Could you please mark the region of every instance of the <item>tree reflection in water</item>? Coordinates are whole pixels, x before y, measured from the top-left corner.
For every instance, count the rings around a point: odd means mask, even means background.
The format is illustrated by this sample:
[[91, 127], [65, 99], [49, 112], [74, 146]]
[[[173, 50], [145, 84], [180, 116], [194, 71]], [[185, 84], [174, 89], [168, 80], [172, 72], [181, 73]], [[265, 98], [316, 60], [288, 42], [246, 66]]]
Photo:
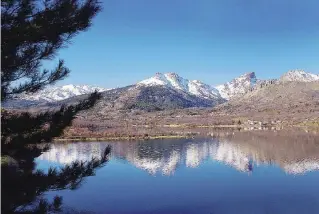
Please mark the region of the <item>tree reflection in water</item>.
[[62, 205], [62, 197], [56, 196], [51, 203], [42, 197], [45, 192], [50, 191], [62, 190], [67, 189], [74, 190], [80, 187], [81, 183], [85, 177], [94, 176], [96, 170], [104, 165], [108, 160], [111, 147], [107, 146], [101, 158], [93, 158], [88, 161], [76, 161], [59, 169], [54, 168], [50, 168], [47, 173], [40, 170], [35, 170], [35, 166], [34, 159], [40, 155], [39, 150], [35, 148], [33, 149], [29, 149], [29, 153], [23, 155], [28, 158], [19, 158], [20, 161], [14, 165], [2, 165], [1, 169], [2, 171], [2, 196], [1, 207], [2, 213], [38, 213], [57, 212], [61, 211]]

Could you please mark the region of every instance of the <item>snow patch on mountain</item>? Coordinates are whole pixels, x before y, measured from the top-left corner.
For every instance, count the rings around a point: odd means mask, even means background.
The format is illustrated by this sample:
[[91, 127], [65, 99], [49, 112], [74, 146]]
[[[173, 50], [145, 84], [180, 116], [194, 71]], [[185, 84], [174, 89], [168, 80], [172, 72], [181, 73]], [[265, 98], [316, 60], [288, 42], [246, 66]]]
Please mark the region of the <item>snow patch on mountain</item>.
[[150, 78], [137, 83], [137, 86], [163, 86], [172, 88], [176, 90], [182, 91], [189, 94], [206, 99], [212, 99], [221, 98], [221, 97], [218, 90], [213, 87], [206, 84], [198, 80], [191, 80], [185, 79], [181, 77], [175, 73], [156, 73], [156, 75]]
[[235, 96], [240, 94], [244, 94], [250, 89], [254, 87], [258, 81], [254, 72], [250, 72], [252, 73], [247, 73], [240, 76], [241, 77], [236, 78], [229, 82], [224, 83], [226, 84], [216, 86], [216, 88], [224, 99], [228, 100]]
[[287, 72], [280, 77], [280, 80], [284, 82], [289, 81], [307, 82], [319, 81], [319, 75], [306, 72], [303, 70], [298, 69], [296, 70], [292, 70]]
[[16, 99], [26, 100], [31, 101], [40, 101], [53, 102], [63, 100], [72, 97], [80, 95], [93, 93], [95, 91], [101, 92], [104, 91], [109, 90], [104, 88], [94, 86], [84, 85], [77, 85], [69, 84], [69, 85], [50, 87], [48, 87], [44, 89], [32, 94], [28, 94], [24, 93], [16, 97]]

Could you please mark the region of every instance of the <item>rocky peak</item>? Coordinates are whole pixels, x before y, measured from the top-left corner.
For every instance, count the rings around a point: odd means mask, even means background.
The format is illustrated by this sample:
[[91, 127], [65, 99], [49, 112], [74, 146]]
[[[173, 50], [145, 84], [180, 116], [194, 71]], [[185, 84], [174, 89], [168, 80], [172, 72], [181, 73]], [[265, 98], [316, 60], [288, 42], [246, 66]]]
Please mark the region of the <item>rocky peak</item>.
[[249, 81], [251, 84], [255, 84], [257, 80], [255, 73], [256, 72], [248, 72], [250, 73], [246, 73], [242, 75], [237, 78], [233, 79], [232, 82], [242, 82]]
[[258, 81], [256, 77], [255, 72], [248, 72], [250, 73], [246, 73], [222, 85], [220, 85], [216, 87], [219, 92], [223, 98], [228, 100], [237, 95], [246, 93], [248, 91], [253, 87], [254, 87], [257, 82]]
[[189, 80], [182, 77], [175, 73], [169, 72], [171, 73], [156, 73], [155, 76], [137, 83], [137, 87], [142, 86], [156, 86], [160, 85], [161, 86], [175, 89], [175, 90], [184, 92], [201, 98], [208, 99], [221, 99], [219, 93], [215, 88], [208, 85], [198, 80]]
[[280, 81], [285, 82], [290, 81], [307, 82], [319, 81], [319, 75], [306, 72], [304, 70], [300, 69], [295, 69], [297, 70], [291, 70], [287, 72], [280, 77]]
[[167, 73], [164, 74], [171, 77], [178, 77], [180, 76], [176, 73], [172, 72], [169, 72]]

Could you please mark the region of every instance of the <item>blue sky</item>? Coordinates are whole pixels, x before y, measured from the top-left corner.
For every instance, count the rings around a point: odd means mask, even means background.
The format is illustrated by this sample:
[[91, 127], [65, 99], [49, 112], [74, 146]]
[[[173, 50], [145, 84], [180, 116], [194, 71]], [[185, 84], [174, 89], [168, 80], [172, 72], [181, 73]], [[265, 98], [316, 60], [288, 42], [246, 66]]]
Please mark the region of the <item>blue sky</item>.
[[[314, 73], [319, 73], [319, 0], [313, 0], [150, 0], [106, 0], [102, 2], [104, 10], [93, 20], [93, 26], [86, 32], [80, 34], [72, 40], [72, 45], [60, 51], [58, 57], [64, 59], [71, 72], [70, 76], [58, 84], [91, 84], [109, 88], [128, 85], [152, 76], [157, 72], [175, 72], [188, 79], [199, 79], [209, 84], [214, 85], [225, 82], [246, 72], [254, 71], [259, 79], [276, 78], [288, 70], [299, 68]], [[44, 64], [50, 67], [54, 62]]]

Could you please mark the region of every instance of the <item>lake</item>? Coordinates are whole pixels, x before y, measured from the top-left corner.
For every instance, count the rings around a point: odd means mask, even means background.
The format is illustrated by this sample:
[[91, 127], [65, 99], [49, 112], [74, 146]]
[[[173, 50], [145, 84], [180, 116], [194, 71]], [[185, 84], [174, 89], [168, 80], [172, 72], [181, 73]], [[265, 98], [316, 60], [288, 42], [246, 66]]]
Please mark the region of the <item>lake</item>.
[[318, 135], [308, 133], [270, 132], [238, 132], [223, 134], [219, 134], [193, 139], [174, 139], [120, 142], [92, 142], [58, 143], [52, 144], [50, 150], [36, 159], [37, 168], [45, 170], [52, 166], [58, 167], [77, 161], [84, 161], [100, 157], [107, 145], [111, 145], [111, 153], [108, 162], [102, 168], [98, 169], [95, 176], [85, 178], [79, 189], [49, 192], [44, 196], [50, 199], [57, 195], [62, 196], [66, 212], [93, 213], [201, 213], [209, 214], [248, 213], [258, 214], [269, 213], [291, 214], [296, 213], [319, 213], [319, 140]]

